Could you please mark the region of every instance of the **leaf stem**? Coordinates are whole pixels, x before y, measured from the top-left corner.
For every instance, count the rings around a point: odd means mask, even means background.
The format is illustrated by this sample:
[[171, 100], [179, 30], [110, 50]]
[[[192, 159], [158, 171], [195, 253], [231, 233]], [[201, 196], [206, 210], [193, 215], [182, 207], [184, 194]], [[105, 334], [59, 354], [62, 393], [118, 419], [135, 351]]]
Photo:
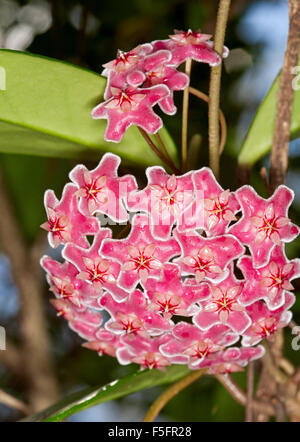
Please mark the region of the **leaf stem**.
[[[219, 111], [220, 91], [222, 67], [221, 63], [217, 66], [211, 68], [210, 84], [209, 89], [209, 148], [210, 166], [217, 179], [219, 178], [219, 120]], [[214, 49], [222, 58], [222, 54], [229, 11], [231, 0], [220, 0], [217, 19], [214, 42]]]
[[[188, 131], [188, 119], [189, 97], [189, 89], [190, 88], [186, 87], [183, 94], [183, 99], [182, 122], [182, 169], [184, 173], [186, 171], [187, 163], [187, 147], [188, 141], [187, 143]], [[192, 63], [192, 59], [188, 58], [186, 61], [185, 66], [185, 72], [188, 76], [190, 79]]]
[[164, 162], [175, 174], [179, 174], [181, 173], [179, 169], [178, 170], [172, 161], [171, 161], [167, 158], [165, 156], [157, 147], [153, 142], [147, 133], [141, 128], [137, 126], [141, 134], [145, 140], [148, 144], [152, 151]]
[[175, 396], [181, 391], [187, 387], [198, 379], [206, 373], [206, 369], [201, 369], [203, 370], [198, 370], [186, 376], [182, 379], [174, 384], [162, 393], [158, 398], [151, 406], [144, 417], [143, 422], [153, 422], [160, 412], [165, 405]]

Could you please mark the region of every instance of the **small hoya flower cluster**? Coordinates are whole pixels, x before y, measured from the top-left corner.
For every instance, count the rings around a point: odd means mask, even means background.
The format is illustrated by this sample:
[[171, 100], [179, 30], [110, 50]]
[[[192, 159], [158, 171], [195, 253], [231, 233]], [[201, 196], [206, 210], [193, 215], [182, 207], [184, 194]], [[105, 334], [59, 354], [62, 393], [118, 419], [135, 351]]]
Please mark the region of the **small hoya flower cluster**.
[[[208, 368], [210, 373], [226, 373], [239, 370], [250, 361], [263, 356], [263, 347], [258, 343], [289, 323], [292, 315], [289, 309], [294, 302], [292, 280], [300, 275], [300, 259], [288, 260], [284, 251], [284, 243], [291, 241], [298, 235], [298, 229], [286, 215], [293, 198], [293, 191], [281, 185], [269, 199], [263, 199], [249, 186], [243, 186], [235, 192], [222, 189], [208, 167], [179, 176], [169, 175], [162, 167], [154, 166], [147, 169], [148, 185], [139, 191], [135, 178], [130, 175], [118, 176], [120, 158], [112, 154], [105, 154], [97, 168], [91, 171], [81, 164], [70, 172], [71, 183], [66, 184], [60, 202], [50, 189], [44, 195], [48, 221], [42, 226], [48, 231], [50, 246], [63, 245], [63, 264], [45, 255], [40, 262], [47, 273], [48, 282], [55, 298], [52, 302], [58, 313], [68, 321], [70, 327], [85, 340], [84, 346], [97, 352], [115, 357], [122, 364], [137, 363], [143, 368], [162, 368], [172, 364], [186, 364], [192, 369]], [[99, 214], [104, 214], [116, 223], [126, 223], [131, 215], [130, 231], [125, 238], [113, 238], [111, 228], [101, 226]], [[243, 279], [236, 277], [236, 267], [240, 269]]]
[[[211, 35], [205, 34], [195, 31], [177, 31], [166, 40], [160, 40], [149, 43], [143, 44], [128, 52], [118, 51], [116, 59], [104, 65], [103, 76], [107, 77], [107, 85], [104, 95], [105, 101], [94, 108], [91, 116], [96, 119], [107, 119], [107, 125], [104, 137], [106, 141], [118, 142], [122, 139], [127, 129], [132, 125], [138, 126], [150, 134], [156, 133], [162, 126], [162, 120], [153, 110], [153, 106], [158, 104], [162, 111], [167, 114], [172, 115], [176, 113], [176, 107], [173, 100], [173, 91], [186, 89], [190, 78], [185, 74], [177, 70], [178, 66], [189, 59], [207, 63], [211, 66], [216, 66], [221, 62], [221, 58], [213, 49], [213, 43], [210, 39]], [[228, 56], [228, 49], [224, 46], [223, 57]]]

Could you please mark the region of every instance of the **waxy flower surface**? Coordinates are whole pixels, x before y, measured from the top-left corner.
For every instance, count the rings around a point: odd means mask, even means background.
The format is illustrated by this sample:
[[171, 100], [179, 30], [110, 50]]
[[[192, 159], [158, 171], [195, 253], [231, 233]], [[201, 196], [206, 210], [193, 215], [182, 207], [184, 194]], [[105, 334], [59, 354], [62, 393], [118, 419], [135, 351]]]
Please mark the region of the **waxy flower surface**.
[[[188, 76], [177, 70], [178, 66], [189, 59], [215, 66], [221, 63], [221, 57], [213, 49], [213, 42], [209, 40], [211, 36], [195, 31], [175, 31], [175, 35], [171, 35], [170, 39], [143, 44], [127, 52], [118, 50], [116, 59], [104, 64], [103, 76], [107, 77], [107, 83], [104, 95], [104, 101], [94, 108], [91, 116], [96, 119], [107, 119], [107, 125], [104, 136], [106, 141], [119, 142], [123, 137], [128, 128], [132, 125], [138, 126], [150, 134], [156, 133], [162, 126], [162, 119], [154, 112], [153, 108], [157, 103], [165, 114], [173, 115], [177, 111], [173, 98], [173, 92], [185, 89], [189, 83]], [[223, 57], [228, 56], [228, 49], [224, 47]]]
[[104, 256], [112, 257], [122, 264], [119, 280], [119, 284], [126, 289], [132, 289], [140, 281], [146, 283], [148, 276], [154, 276], [159, 277], [161, 270], [164, 266], [164, 263], [168, 262], [172, 257], [177, 256], [180, 252], [179, 245], [175, 239], [168, 239], [164, 241], [158, 240], [151, 234], [149, 223], [149, 218], [145, 215], [135, 215], [133, 219], [131, 231], [127, 238], [120, 240], [116, 239], [103, 241], [102, 249], [101, 250]]
[[130, 85], [124, 89], [120, 89], [115, 87], [111, 87], [112, 97], [95, 107], [92, 112], [93, 119], [107, 119], [108, 121], [104, 136], [107, 141], [118, 142], [122, 139], [127, 129], [133, 124], [139, 126], [147, 132], [153, 134], [157, 132], [162, 126], [162, 119], [153, 112], [152, 107], [161, 100], [169, 95], [169, 91], [166, 85], [157, 85], [150, 88], [134, 88]]
[[[229, 263], [243, 254], [244, 248], [236, 238], [230, 235], [225, 235], [212, 238], [205, 238], [197, 234], [192, 234], [190, 233], [185, 235], [175, 231], [174, 235], [181, 246], [182, 252], [182, 256], [177, 260], [185, 274], [194, 274], [197, 283], [199, 283], [204, 280], [213, 280], [216, 282], [225, 278], [229, 272], [227, 269]], [[219, 253], [221, 249], [223, 253]]]
[[293, 199], [294, 195], [292, 191], [283, 185], [278, 187], [273, 196], [266, 200], [257, 195], [254, 189], [249, 186], [244, 186], [236, 191], [236, 196], [243, 210], [243, 215], [239, 222], [235, 224], [230, 228], [229, 232], [237, 237], [244, 244], [248, 246], [253, 257], [253, 262], [255, 267], [261, 267], [269, 260], [269, 256], [275, 245], [279, 245], [283, 242], [290, 242], [298, 235], [299, 231], [298, 227], [292, 223], [288, 217], [288, 209]]
[[224, 190], [217, 182], [212, 172], [209, 168], [204, 167], [193, 174], [193, 178], [196, 194], [195, 201], [187, 213], [183, 215], [178, 227], [179, 231], [199, 229], [204, 229], [208, 236], [212, 236], [221, 235], [227, 232], [229, 224], [236, 219], [235, 213], [241, 208], [234, 194], [228, 190]]
[[128, 220], [128, 214], [124, 207], [123, 200], [126, 200], [127, 194], [137, 188], [134, 176], [126, 175], [120, 178], [118, 176], [118, 169], [120, 162], [120, 158], [112, 154], [105, 154], [102, 158], [100, 163], [96, 169], [89, 171], [85, 166], [81, 165], [74, 168], [70, 174], [70, 178], [78, 187], [77, 195], [80, 199], [78, 206], [80, 210], [83, 214], [88, 215], [98, 212], [108, 215], [113, 220], [119, 222], [124, 222]]
[[[50, 220], [46, 223], [51, 247], [63, 243], [62, 255], [65, 261], [61, 263], [47, 256], [42, 258], [41, 263], [46, 272], [51, 292], [56, 296], [52, 303], [60, 315], [68, 321], [70, 328], [84, 339], [85, 348], [117, 358], [121, 364], [137, 363], [143, 369], [164, 369], [171, 364], [186, 364], [191, 369], [207, 368], [208, 372], [214, 374], [240, 371], [250, 361], [263, 356], [263, 347], [255, 345], [264, 339], [271, 339], [275, 332], [289, 323], [292, 316], [290, 309], [294, 302], [292, 280], [300, 275], [300, 263], [298, 259], [289, 260], [285, 254], [283, 242], [293, 240], [299, 229], [289, 220], [287, 210], [294, 194], [283, 185], [267, 200], [258, 196], [250, 186], [245, 186], [236, 192], [225, 191], [217, 182], [209, 168], [203, 168], [180, 176], [170, 175], [161, 167], [150, 167], [147, 171], [148, 185], [140, 191], [133, 176], [118, 176], [119, 157], [107, 153], [94, 170], [90, 171], [84, 166], [76, 166], [70, 174], [73, 183], [67, 184], [60, 202], [51, 191], [46, 191], [45, 206]], [[99, 214], [105, 214], [115, 223], [129, 223], [122, 238], [115, 237], [112, 229], [101, 225]], [[183, 216], [193, 205], [199, 220], [194, 217], [190, 225]], [[241, 269], [240, 280], [235, 274], [235, 264]]]
[[51, 189], [45, 193], [44, 203], [49, 220], [40, 226], [49, 232], [48, 237], [49, 242], [52, 247], [56, 247], [61, 244], [72, 242], [80, 246], [85, 247], [89, 244], [85, 235], [92, 235], [96, 233], [98, 229], [98, 224], [96, 219], [90, 216], [86, 217], [78, 209], [76, 193], [77, 187], [69, 183], [65, 188], [61, 199], [59, 202]]
[[293, 290], [294, 288], [290, 281], [300, 276], [300, 260], [296, 259], [289, 261], [285, 255], [283, 245], [275, 246], [271, 253], [269, 261], [266, 265], [257, 269], [253, 267], [253, 263], [251, 257], [245, 256], [239, 261], [238, 266], [242, 271], [246, 281], [244, 289], [240, 299], [243, 304], [248, 305], [260, 299], [264, 299], [267, 304], [269, 309], [273, 310], [281, 307], [285, 300], [285, 291]]
[[174, 223], [178, 221], [181, 215], [192, 203], [194, 195], [194, 187], [192, 179], [192, 174], [188, 173], [179, 177], [172, 175], [168, 175], [162, 167], [155, 166], [147, 169], [148, 184], [145, 189], [137, 192], [133, 192], [128, 198], [127, 203], [129, 210], [136, 211], [143, 211], [149, 214], [151, 218], [151, 226], [153, 235], [159, 238], [167, 238], [170, 234], [171, 229]]
[[[66, 184], [59, 201], [50, 189], [45, 193], [45, 206], [48, 220], [41, 226], [48, 231], [50, 247], [62, 246], [63, 263], [45, 255], [40, 261], [55, 299], [51, 301], [58, 314], [67, 320], [69, 327], [84, 339], [84, 348], [114, 357], [123, 365], [135, 363], [142, 369], [164, 370], [172, 364], [183, 364], [194, 370], [205, 368], [209, 374], [223, 374], [241, 371], [248, 362], [263, 357], [264, 347], [257, 344], [264, 339], [272, 339], [276, 331], [288, 325], [292, 317], [291, 308], [295, 300], [291, 281], [300, 276], [300, 260], [286, 258], [285, 243], [293, 240], [300, 232], [288, 216], [288, 209], [293, 199], [293, 191], [281, 185], [269, 199], [261, 198], [250, 185], [234, 191], [222, 188], [209, 168], [205, 167], [180, 175], [170, 174], [161, 166], [151, 166], [146, 170], [147, 185], [141, 189], [132, 175], [119, 176], [120, 157], [107, 152], [96, 168], [90, 170], [84, 165], [78, 165], [69, 174], [71, 182]], [[145, 138], [162, 128], [162, 121], [153, 108], [156, 104], [170, 116], [176, 112], [173, 93], [188, 87], [189, 77], [177, 69], [183, 63], [193, 60], [215, 66], [229, 53], [224, 46], [222, 56], [214, 51], [210, 35], [189, 31], [175, 31], [169, 39], [143, 44], [127, 52], [119, 50], [115, 59], [105, 64], [102, 74], [108, 79], [103, 101], [92, 110], [92, 118], [106, 120], [105, 141], [119, 142], [132, 124], [138, 126]], [[116, 235], [115, 223], [125, 227]]]

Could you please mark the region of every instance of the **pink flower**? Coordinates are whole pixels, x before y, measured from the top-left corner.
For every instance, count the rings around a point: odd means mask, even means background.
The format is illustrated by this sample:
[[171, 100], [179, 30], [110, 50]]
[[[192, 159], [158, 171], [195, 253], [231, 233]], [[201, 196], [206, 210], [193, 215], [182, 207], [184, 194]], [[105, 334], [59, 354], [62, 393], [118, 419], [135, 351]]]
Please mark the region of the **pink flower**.
[[285, 300], [283, 305], [276, 310], [269, 310], [265, 303], [258, 301], [246, 307], [247, 313], [251, 319], [252, 323], [250, 327], [243, 333], [242, 345], [245, 346], [254, 345], [264, 338], [268, 339], [272, 337], [275, 331], [286, 326], [290, 321], [292, 317], [292, 313], [288, 309], [292, 306], [295, 301], [294, 295], [289, 292], [285, 292]]
[[209, 365], [209, 374], [229, 374], [233, 372], [238, 372], [243, 371], [243, 367], [247, 365], [250, 361], [258, 359], [264, 356], [265, 350], [261, 345], [256, 347], [243, 348], [233, 347], [228, 349], [218, 354], [213, 363], [209, 364], [209, 362], [212, 362], [207, 360], [202, 363], [202, 367], [198, 368], [203, 368], [206, 364]]
[[64, 317], [68, 321], [69, 327], [79, 334], [83, 338], [89, 340], [95, 338], [97, 330], [101, 327], [103, 320], [101, 312], [94, 311], [87, 309], [77, 308], [67, 300], [55, 299], [50, 301], [51, 303], [58, 312], [57, 315]]
[[[242, 255], [244, 251], [244, 249], [236, 238], [230, 235], [225, 235], [212, 238], [205, 238], [197, 234], [190, 234], [184, 235], [175, 230], [174, 235], [181, 246], [182, 250], [182, 255], [178, 260], [174, 260], [181, 266], [184, 274], [195, 274], [196, 282], [199, 283], [203, 280], [219, 281], [225, 278], [228, 274], [227, 266], [235, 259]], [[223, 253], [219, 253], [221, 249]]]
[[117, 170], [120, 164], [120, 157], [109, 153], [103, 156], [98, 166], [93, 170], [89, 172], [87, 168], [83, 165], [79, 165], [74, 168], [69, 175], [71, 179], [78, 187], [76, 194], [80, 199], [78, 206], [81, 212], [87, 216], [98, 212], [106, 214], [113, 220], [119, 222], [124, 222], [128, 220], [128, 214], [123, 205], [123, 199], [131, 192], [137, 188], [136, 182], [134, 177], [130, 175], [125, 175], [119, 179]]
[[196, 314], [194, 318], [194, 322], [201, 330], [206, 330], [219, 323], [225, 324], [241, 335], [250, 324], [250, 319], [245, 312], [245, 308], [241, 304], [239, 298], [243, 287], [243, 283], [235, 278], [233, 273], [233, 269], [231, 266], [231, 272], [227, 278], [218, 284], [210, 287], [210, 298], [206, 301], [202, 302], [203, 310]]
[[118, 336], [100, 327], [95, 333], [94, 340], [91, 340], [82, 344], [82, 346], [89, 349], [97, 352], [101, 356], [104, 354], [114, 357], [116, 357], [116, 350], [123, 346]]
[[273, 247], [269, 261], [266, 265], [257, 269], [253, 267], [253, 263], [250, 256], [245, 256], [240, 259], [238, 266], [242, 271], [246, 281], [244, 289], [239, 301], [245, 305], [248, 305], [260, 299], [264, 299], [269, 309], [272, 310], [279, 308], [285, 303], [285, 290], [293, 290], [293, 286], [290, 281], [300, 276], [300, 260], [296, 259], [289, 261], [286, 257], [283, 245]]
[[[140, 45], [128, 52], [123, 52], [125, 51], [118, 50], [116, 59], [113, 60], [103, 65], [104, 69], [111, 70], [118, 72], [124, 72], [136, 67], [136, 66], [144, 57], [146, 55], [152, 51], [152, 45], [148, 43]], [[104, 75], [104, 73], [101, 74]]]
[[137, 335], [147, 338], [151, 336], [159, 335], [170, 330], [171, 324], [170, 322], [164, 319], [157, 313], [147, 311], [147, 300], [143, 292], [139, 290], [134, 290], [125, 301], [117, 302], [108, 294], [103, 295], [100, 302], [102, 307], [109, 312], [112, 318], [106, 322], [105, 327], [109, 332], [125, 335], [130, 335], [130, 337]]
[[173, 91], [183, 90], [188, 86], [189, 78], [186, 74], [179, 72], [173, 67], [169, 66], [168, 64], [173, 54], [167, 50], [162, 50], [153, 53], [145, 57], [144, 66], [144, 72], [145, 78], [144, 87], [150, 87], [159, 84], [164, 84], [169, 88], [170, 94], [165, 98], [164, 98], [158, 103], [164, 113], [171, 115], [175, 114], [177, 110], [173, 100]]
[[[40, 263], [46, 272], [50, 290], [56, 296], [51, 302], [59, 314], [67, 320], [70, 328], [85, 340], [85, 348], [114, 357], [122, 364], [137, 363], [143, 368], [164, 370], [170, 364], [184, 364], [193, 370], [205, 368], [212, 374], [240, 371], [248, 362], [264, 355], [261, 347], [251, 347], [263, 339], [270, 339], [275, 331], [287, 325], [293, 316], [289, 310], [296, 298], [287, 290], [293, 290], [291, 280], [300, 275], [300, 259], [287, 260], [283, 243], [294, 238], [298, 230], [287, 217], [287, 209], [294, 194], [283, 185], [269, 200], [261, 199], [248, 185], [237, 191], [237, 196], [221, 188], [210, 170], [206, 168], [177, 177], [168, 175], [161, 166], [147, 169], [148, 185], [138, 192], [135, 178], [129, 175], [118, 177], [119, 157], [106, 153], [97, 168], [90, 171], [80, 164], [69, 175], [75, 184], [67, 183], [60, 202], [50, 190], [45, 193], [45, 204], [49, 220], [43, 226], [48, 232], [51, 246], [62, 244], [63, 263], [44, 255]], [[138, 83], [140, 74], [146, 82], [146, 74], [139, 69], [157, 67], [156, 63], [169, 60], [170, 53], [162, 48], [154, 55], [140, 58], [136, 69], [132, 66], [122, 72], [133, 85]], [[133, 214], [130, 233], [123, 239], [113, 238], [113, 229], [101, 227], [97, 213], [107, 214], [114, 223], [128, 221], [128, 209], [139, 213]], [[237, 264], [246, 279], [238, 280], [234, 274]], [[235, 213], [240, 210], [244, 211], [242, 218], [236, 222]], [[241, 243], [249, 246], [252, 256], [246, 254], [247, 250]], [[241, 347], [232, 347], [241, 339]]]
[[104, 136], [105, 141], [119, 142], [123, 137], [127, 129], [133, 124], [139, 126], [147, 132], [153, 134], [157, 132], [162, 126], [162, 119], [156, 115], [151, 108], [162, 99], [169, 95], [169, 89], [164, 85], [158, 85], [150, 88], [133, 88], [131, 85], [123, 89], [111, 87], [112, 97], [95, 107], [92, 112], [92, 117], [96, 119], [107, 119], [108, 121]]
[[[198, 62], [202, 62], [207, 63], [211, 66], [215, 66], [221, 63], [221, 58], [213, 49], [213, 42], [209, 41], [212, 35], [204, 34], [198, 31], [175, 31], [175, 34], [169, 36], [171, 40], [153, 41], [153, 50], [166, 49], [172, 51], [172, 58], [169, 65], [178, 66], [190, 58]], [[227, 48], [224, 47], [222, 56], [226, 58], [229, 52]]]
[[185, 363], [189, 364], [189, 366], [194, 367], [199, 364], [210, 355], [221, 350], [225, 346], [232, 345], [239, 339], [239, 335], [231, 331], [229, 327], [222, 325], [217, 325], [212, 327], [207, 331], [200, 331], [197, 326], [181, 322], [174, 327], [172, 333], [174, 337], [165, 344], [160, 347], [160, 351], [167, 357], [181, 356], [185, 356]]
[[273, 196], [266, 200], [257, 195], [254, 189], [249, 186], [244, 186], [236, 191], [236, 195], [242, 207], [243, 215], [239, 222], [233, 225], [230, 229], [230, 233], [234, 235], [244, 244], [248, 246], [253, 257], [254, 267], [260, 267], [266, 264], [269, 258], [271, 251], [275, 245], [280, 245], [281, 242], [290, 242], [298, 235], [299, 231], [298, 227], [291, 223], [288, 217], [288, 208], [293, 200], [294, 194], [290, 189], [282, 185], [277, 188]]
[[98, 231], [99, 225], [97, 219], [85, 216], [78, 210], [76, 193], [77, 187], [70, 183], [65, 186], [61, 200], [58, 201], [53, 191], [51, 190], [46, 191], [44, 199], [45, 206], [48, 217], [48, 221], [42, 224], [41, 227], [49, 232], [48, 239], [51, 246], [55, 248], [60, 244], [65, 243], [72, 242], [82, 247], [88, 247], [89, 244], [86, 238], [86, 235], [93, 235]]
[[104, 97], [106, 100], [112, 96], [111, 91], [111, 87], [115, 87], [120, 89], [124, 89], [127, 85], [127, 77], [130, 72], [135, 71], [142, 68], [144, 61], [144, 57], [148, 54], [152, 52], [152, 45], [148, 43], [140, 45], [136, 48], [128, 52], [118, 50], [116, 59], [103, 65], [104, 69], [102, 75], [108, 78], [105, 92]]
[[211, 170], [205, 167], [193, 173], [193, 179], [195, 187], [196, 197], [194, 203], [188, 211], [182, 215], [178, 228], [179, 231], [199, 229], [204, 229], [209, 236], [221, 235], [227, 232], [228, 225], [236, 219], [235, 214], [239, 209], [239, 205], [233, 193], [228, 190], [224, 190], [217, 182]]
[[[177, 66], [191, 57], [195, 61], [207, 63], [211, 66], [218, 66], [221, 62], [221, 58], [213, 49], [213, 43], [209, 41], [212, 35], [207, 34], [203, 34], [199, 31], [191, 31], [190, 29], [187, 31], [175, 31], [175, 34], [169, 36], [174, 46], [172, 48], [172, 58], [171, 63]], [[227, 56], [229, 52], [227, 48], [224, 48], [223, 57]]]
[[77, 276], [79, 273], [76, 267], [72, 264], [66, 261], [64, 263], [60, 263], [47, 256], [43, 256], [41, 260], [41, 265], [47, 273], [47, 279], [50, 286], [50, 290], [58, 299], [67, 300], [73, 304], [78, 308], [87, 307], [91, 307], [95, 309], [100, 309], [98, 301], [99, 295], [93, 288], [92, 286], [84, 281], [78, 279]]
[[165, 367], [171, 365], [172, 360], [162, 355], [160, 351], [160, 347], [170, 338], [168, 335], [159, 336], [154, 338], [148, 339], [142, 337], [138, 335], [131, 338], [127, 338], [127, 346], [118, 350], [117, 351], [117, 357], [120, 364], [125, 365], [132, 363], [140, 364], [141, 370], [150, 369], [157, 369], [165, 372]]
[[209, 288], [207, 284], [195, 285], [191, 284], [187, 280], [183, 285], [180, 275], [179, 268], [174, 264], [166, 264], [163, 271], [163, 277], [159, 280], [152, 278], [148, 278], [145, 286], [147, 294], [150, 300], [150, 305], [146, 308], [150, 311], [158, 311], [166, 318], [170, 318], [174, 315], [191, 316], [195, 310], [199, 310], [199, 307], [195, 306], [195, 303], [208, 297], [209, 293]]
[[171, 229], [173, 225], [179, 218], [182, 212], [186, 210], [192, 202], [193, 198], [193, 192], [194, 188], [190, 172], [179, 177], [168, 175], [162, 167], [155, 166], [148, 168], [146, 172], [148, 180], [148, 185], [144, 190], [137, 192], [132, 192], [127, 201], [128, 209], [136, 211], [140, 210], [150, 214], [151, 220], [151, 228], [154, 236], [161, 238], [167, 238], [170, 234]]
[[115, 258], [122, 266], [118, 283], [125, 289], [131, 289], [136, 286], [139, 281], [145, 283], [149, 276], [159, 277], [165, 262], [169, 261], [173, 257], [180, 253], [180, 248], [176, 240], [172, 238], [164, 241], [158, 240], [154, 238], [150, 230], [149, 223], [149, 218], [145, 215], [135, 215], [132, 221], [132, 227], [129, 236], [121, 240], [113, 240], [107, 239], [103, 242], [101, 253], [105, 256]]
[[99, 249], [102, 243], [103, 239], [111, 237], [111, 229], [101, 229], [95, 237], [93, 243], [89, 249], [83, 249], [73, 244], [68, 244], [63, 251], [63, 257], [76, 266], [80, 272], [77, 276], [78, 279], [85, 281], [92, 285], [94, 289], [100, 297], [104, 288], [112, 292], [117, 299], [122, 299], [127, 297], [127, 293], [116, 285], [116, 283], [120, 270], [120, 264], [117, 262], [106, 258], [99, 254]]

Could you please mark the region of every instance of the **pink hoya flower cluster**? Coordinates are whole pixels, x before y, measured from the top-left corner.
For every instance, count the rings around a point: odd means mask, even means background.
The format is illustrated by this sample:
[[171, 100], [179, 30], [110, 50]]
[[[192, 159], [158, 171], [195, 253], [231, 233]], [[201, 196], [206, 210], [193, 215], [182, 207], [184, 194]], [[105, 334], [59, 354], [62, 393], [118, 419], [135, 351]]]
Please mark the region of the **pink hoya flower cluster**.
[[[285, 186], [280, 186], [269, 199], [263, 199], [249, 186], [244, 186], [235, 192], [222, 189], [208, 167], [179, 176], [168, 175], [163, 168], [156, 166], [147, 169], [148, 185], [140, 191], [132, 175], [118, 176], [119, 157], [106, 153], [97, 168], [91, 171], [81, 164], [70, 172], [71, 183], [66, 184], [60, 202], [50, 189], [44, 195], [48, 221], [42, 226], [48, 231], [50, 246], [62, 245], [63, 263], [44, 255], [40, 262], [47, 273], [48, 282], [55, 298], [51, 303], [68, 322], [70, 327], [85, 340], [84, 346], [97, 352], [115, 357], [122, 364], [137, 363], [143, 368], [162, 368], [172, 364], [186, 364], [192, 369], [208, 368], [210, 373], [226, 373], [239, 370], [250, 361], [263, 356], [263, 346], [257, 345], [262, 339], [272, 337], [275, 331], [287, 325], [291, 319], [290, 308], [294, 302], [292, 280], [300, 275], [300, 259], [287, 260], [283, 244], [294, 239], [300, 230], [289, 220], [287, 212], [294, 193]], [[116, 223], [127, 223], [131, 214], [131, 230], [124, 239], [113, 238], [111, 229], [100, 225], [99, 214], [105, 214]], [[236, 267], [240, 270], [239, 280], [236, 275]]]
[[[160, 40], [149, 43], [143, 44], [128, 52], [118, 51], [116, 59], [104, 65], [103, 76], [107, 77], [107, 85], [104, 95], [104, 101], [93, 109], [92, 116], [96, 119], [107, 119], [107, 125], [104, 137], [107, 141], [118, 142], [122, 139], [127, 129], [132, 125], [138, 126], [150, 134], [156, 133], [162, 126], [162, 120], [153, 110], [153, 106], [158, 104], [162, 111], [170, 115], [176, 114], [176, 107], [173, 100], [173, 91], [186, 89], [189, 82], [189, 77], [176, 69], [189, 58], [201, 62], [207, 63], [211, 66], [219, 65], [221, 58], [213, 49], [213, 43], [210, 39], [211, 35], [205, 34], [195, 31], [187, 31], [177, 31], [166, 40]], [[223, 57], [228, 56], [228, 49], [224, 46]]]

